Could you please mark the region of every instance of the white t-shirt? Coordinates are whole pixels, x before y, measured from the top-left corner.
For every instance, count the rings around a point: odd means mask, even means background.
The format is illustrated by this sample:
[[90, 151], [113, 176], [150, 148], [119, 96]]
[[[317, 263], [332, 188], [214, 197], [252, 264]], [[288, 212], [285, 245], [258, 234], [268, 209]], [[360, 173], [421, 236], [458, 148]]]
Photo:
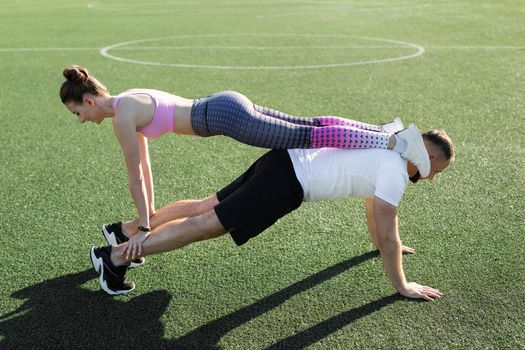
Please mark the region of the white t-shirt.
[[382, 149], [350, 150], [327, 148], [320, 149], [294, 149], [288, 150], [297, 177], [304, 191], [304, 201], [315, 201], [355, 196], [364, 198], [376, 196], [397, 207], [403, 195], [408, 182], [407, 163], [398, 153], [390, 150]]

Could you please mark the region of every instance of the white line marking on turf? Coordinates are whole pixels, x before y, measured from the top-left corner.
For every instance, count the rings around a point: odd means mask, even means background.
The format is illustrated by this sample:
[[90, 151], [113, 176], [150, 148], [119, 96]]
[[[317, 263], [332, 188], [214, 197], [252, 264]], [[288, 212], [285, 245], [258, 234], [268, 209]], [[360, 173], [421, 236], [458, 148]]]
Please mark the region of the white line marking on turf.
[[444, 46], [432, 45], [430, 46], [425, 46], [425, 48], [432, 49], [442, 49], [463, 50], [524, 50], [525, 46], [468, 46], [456, 45]]
[[[410, 47], [406, 46], [384, 45], [335, 45], [333, 46], [253, 46], [174, 46], [145, 46], [123, 47], [114, 48], [115, 51], [156, 50], [190, 50], [194, 49], [199, 50], [215, 49], [220, 50], [232, 50], [236, 49], [257, 50], [282, 50], [305, 49], [392, 49], [409, 49]], [[78, 51], [99, 51], [102, 49], [98, 47], [70, 48], [64, 47], [66, 48], [0, 48], [0, 52], [55, 52]]]
[[92, 48], [86, 47], [84, 48], [0, 48], [0, 52], [55, 52], [76, 51], [91, 51], [100, 50], [100, 48]]
[[[162, 66], [182, 68], [199, 68], [210, 69], [233, 70], [280, 70], [328, 68], [374, 64], [399, 61], [414, 58], [423, 55], [425, 48], [419, 45], [401, 41], [369, 37], [338, 35], [330, 35], [290, 34], [205, 34], [203, 35], [186, 35], [156, 38], [136, 40], [119, 43], [104, 47], [99, 51], [102, 56], [121, 62], [145, 65]], [[291, 66], [234, 66], [212, 65], [182, 64], [184, 63], [165, 63], [130, 59], [110, 54], [109, 51], [113, 50], [134, 44], [171, 39], [193, 38], [228, 37], [234, 36], [255, 37], [294, 37], [317, 38], [324, 38], [355, 39], [384, 42], [391, 44], [399, 44], [398, 48], [403, 49], [411, 48], [416, 50], [414, 53], [407, 55], [382, 59], [374, 59], [365, 61], [347, 62], [332, 64], [303, 65]], [[209, 49], [215, 48], [210, 45]]]
[[[407, 49], [410, 47], [383, 45], [350, 45], [346, 46], [315, 46], [265, 47], [261, 47], [209, 46], [149, 46], [123, 47], [115, 48], [114, 51], [152, 50], [180, 50], [203, 49], [241, 49], [264, 50], [309, 49], [376, 49], [403, 48]], [[427, 50], [429, 49], [472, 50], [525, 50], [525, 46], [463, 46], [459, 45], [455, 46], [432, 46], [420, 45]], [[0, 52], [55, 52], [78, 51], [99, 51], [102, 49], [98, 47], [71, 48], [63, 47], [61, 48], [0, 48]]]
[[[116, 51], [149, 50], [163, 50], [194, 49], [263, 49], [267, 50], [276, 49], [282, 49], [282, 50], [291, 48], [296, 49], [309, 49], [307, 48], [319, 49], [323, 48], [330, 49], [357, 49], [361, 48], [366, 49], [381, 49], [396, 48], [407, 49], [410, 47], [382, 45], [373, 45], [369, 46], [363, 45], [349, 45], [347, 46], [306, 46], [284, 47], [242, 47], [200, 46], [175, 46], [171, 47], [167, 46], [163, 47], [157, 47], [153, 46], [149, 47], [145, 46], [129, 47], [121, 47], [113, 49]], [[0, 52], [45, 52], [88, 51], [100, 51], [101, 47], [86, 47], [70, 48], [66, 47], [58, 48], [45, 48], [0, 48]], [[525, 46], [463, 46], [459, 45], [453, 46], [433, 46], [420, 45], [427, 50], [429, 49], [472, 50], [525, 50]]]
[[[376, 11], [381, 12], [402, 10], [400, 11], [414, 10], [432, 7], [433, 3], [389, 5], [387, 2], [365, 3], [330, 2], [320, 1], [310, 1], [296, 4], [289, 4], [289, 10], [284, 13], [261, 13], [256, 16], [259, 17], [309, 16], [313, 13], [345, 14], [351, 12], [369, 12]], [[175, 7], [188, 6], [203, 5], [203, 1], [199, 4], [195, 0], [191, 1], [170, 1], [131, 3], [110, 4], [106, 3], [90, 3], [86, 5], [89, 10], [108, 11], [133, 11], [139, 10], [143, 13], [155, 13]], [[236, 7], [243, 2], [228, 2], [222, 1], [218, 7], [213, 2], [209, 3], [205, 2], [208, 11], [221, 10], [226, 6]]]

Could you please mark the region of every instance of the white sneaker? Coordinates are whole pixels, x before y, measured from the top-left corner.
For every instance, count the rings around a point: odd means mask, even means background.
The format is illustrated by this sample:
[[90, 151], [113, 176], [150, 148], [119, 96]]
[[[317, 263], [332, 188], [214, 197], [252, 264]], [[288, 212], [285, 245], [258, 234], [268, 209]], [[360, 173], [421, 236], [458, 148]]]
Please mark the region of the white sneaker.
[[422, 177], [426, 177], [429, 175], [431, 166], [428, 154], [423, 139], [419, 130], [414, 124], [410, 124], [408, 127], [396, 133], [396, 136], [406, 141], [407, 145], [406, 149], [401, 155], [401, 156], [414, 164], [418, 169]]
[[395, 119], [387, 123], [383, 124], [380, 125], [381, 129], [381, 132], [392, 134], [396, 132], [400, 131], [404, 129], [404, 125], [400, 118], [396, 117]]

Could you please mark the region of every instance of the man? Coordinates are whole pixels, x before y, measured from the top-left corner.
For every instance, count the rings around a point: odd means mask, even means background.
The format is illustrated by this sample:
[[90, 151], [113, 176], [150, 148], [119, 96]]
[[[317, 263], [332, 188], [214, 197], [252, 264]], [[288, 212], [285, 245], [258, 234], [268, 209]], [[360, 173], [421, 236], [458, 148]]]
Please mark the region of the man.
[[180, 248], [194, 242], [219, 237], [229, 232], [236, 244], [241, 245], [262, 232], [280, 218], [299, 207], [303, 201], [314, 201], [353, 196], [365, 198], [368, 228], [374, 245], [379, 249], [385, 271], [392, 284], [403, 296], [431, 301], [442, 296], [439, 290], [406, 280], [402, 265], [402, 252], [414, 252], [410, 247], [402, 247], [398, 232], [397, 209], [409, 179], [414, 183], [422, 179], [432, 180], [434, 176], [446, 169], [454, 159], [453, 143], [443, 130], [432, 130], [423, 134], [417, 146], [421, 152], [428, 153], [431, 169], [428, 177], [421, 177], [415, 165], [403, 159], [399, 153], [382, 149], [355, 150], [317, 149], [272, 150], [257, 160], [244, 174], [215, 194], [203, 200], [178, 201], [160, 210], [150, 219], [154, 229], [140, 227], [137, 233], [128, 238], [122, 231], [120, 223], [105, 226], [103, 230], [108, 240], [110, 235], [119, 245], [91, 249], [91, 257], [95, 270], [99, 273], [101, 288], [109, 294], [124, 294], [134, 289], [134, 284], [125, 280], [125, 274], [130, 262], [135, 258]]

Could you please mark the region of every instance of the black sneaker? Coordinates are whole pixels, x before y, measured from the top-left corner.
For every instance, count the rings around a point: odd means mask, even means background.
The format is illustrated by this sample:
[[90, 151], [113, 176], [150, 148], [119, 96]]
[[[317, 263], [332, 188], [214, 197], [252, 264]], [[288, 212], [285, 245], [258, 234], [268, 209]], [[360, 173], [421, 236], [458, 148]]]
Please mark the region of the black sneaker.
[[[103, 226], [102, 231], [105, 238], [109, 245], [116, 245], [127, 242], [129, 239], [122, 231], [122, 222], [116, 222], [118, 223], [108, 224]], [[145, 259], [142, 257], [140, 257], [130, 262], [129, 268], [135, 268], [145, 263]]]
[[90, 254], [92, 263], [94, 268], [99, 274], [99, 282], [102, 289], [108, 294], [113, 295], [127, 294], [135, 288], [135, 284], [126, 280], [125, 276], [127, 269], [127, 265], [119, 266], [115, 266], [111, 261], [110, 256], [112, 248], [111, 246], [107, 246], [99, 248], [93, 247], [92, 246]]

